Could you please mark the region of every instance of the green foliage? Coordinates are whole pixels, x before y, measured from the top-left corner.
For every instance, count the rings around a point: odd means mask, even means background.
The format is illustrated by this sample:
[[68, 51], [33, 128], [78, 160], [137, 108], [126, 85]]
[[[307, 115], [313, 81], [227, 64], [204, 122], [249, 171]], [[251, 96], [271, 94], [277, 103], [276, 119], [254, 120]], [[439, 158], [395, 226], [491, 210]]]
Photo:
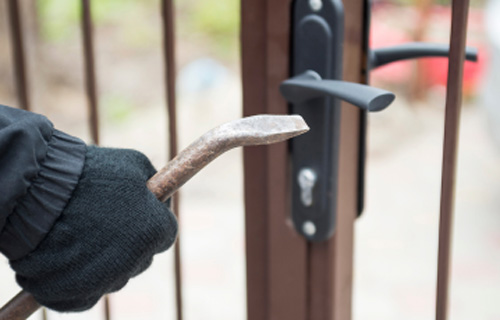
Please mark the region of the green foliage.
[[202, 1], [191, 2], [192, 7], [187, 17], [191, 26], [192, 31], [198, 33], [205, 35], [214, 42], [219, 51], [232, 50], [237, 48], [240, 18], [240, 0], [200, 0]]
[[233, 36], [237, 34], [239, 25], [239, 0], [204, 0], [196, 3], [193, 8], [193, 13], [191, 18], [198, 31], [215, 36]]
[[[60, 42], [74, 37], [80, 31], [81, 7], [81, 0], [37, 0], [37, 10], [43, 39], [54, 42]], [[110, 24], [122, 24], [128, 28], [124, 29], [126, 33], [130, 31], [132, 42], [136, 42], [137, 38], [147, 34], [133, 26], [138, 26], [148, 12], [154, 11], [160, 5], [158, 0], [97, 0], [91, 1], [92, 9], [92, 19], [95, 25]], [[135, 23], [128, 23], [131, 21], [135, 21]]]
[[[238, 47], [238, 38], [240, 18], [240, 0], [181, 0], [176, 2], [176, 20], [179, 34], [202, 36], [205, 41], [202, 45], [208, 45], [222, 56], [233, 55]], [[150, 17], [160, 18], [160, 0], [91, 0], [94, 27], [99, 28], [99, 34], [106, 28], [115, 30], [112, 34], [116, 36], [114, 40], [134, 48], [148, 48], [153, 45], [158, 45], [159, 25], [149, 22]], [[79, 40], [81, 30], [81, 0], [37, 0], [38, 18], [42, 40], [55, 43]]]
[[102, 105], [101, 110], [103, 111], [105, 120], [117, 124], [119, 124], [127, 121], [133, 112], [134, 110], [134, 106], [131, 100], [127, 98], [122, 95], [114, 94], [105, 94], [102, 98], [101, 103]]
[[41, 35], [44, 39], [52, 41], [60, 41], [73, 36], [76, 31], [76, 26], [79, 14], [80, 1], [76, 0], [39, 0], [37, 3], [37, 10], [39, 18]]

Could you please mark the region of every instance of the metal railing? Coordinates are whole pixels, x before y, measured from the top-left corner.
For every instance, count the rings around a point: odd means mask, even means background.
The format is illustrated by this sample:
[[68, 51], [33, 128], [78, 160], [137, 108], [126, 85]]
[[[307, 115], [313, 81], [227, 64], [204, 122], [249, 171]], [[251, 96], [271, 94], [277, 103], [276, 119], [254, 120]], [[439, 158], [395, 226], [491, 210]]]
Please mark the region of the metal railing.
[[[161, 0], [159, 11], [162, 16], [163, 55], [166, 103], [168, 118], [168, 127], [169, 155], [172, 159], [177, 153], [176, 99], [175, 66], [175, 29], [174, 8], [172, 0]], [[91, 10], [92, 0], [81, 0], [81, 23], [84, 64], [85, 90], [89, 115], [88, 123], [90, 130], [92, 144], [99, 144], [100, 139], [99, 128], [99, 102], [96, 74], [92, 15]], [[10, 37], [11, 42], [18, 107], [30, 111], [29, 76], [26, 66], [26, 53], [23, 41], [23, 26], [19, 0], [7, 0]], [[21, 292], [3, 307], [0, 313], [0, 319], [25, 319], [40, 307], [30, 294]], [[177, 319], [182, 320], [182, 310], [181, 259], [179, 241], [178, 239], [175, 245], [175, 283], [177, 314]], [[105, 297], [103, 312], [106, 320], [112, 319], [109, 299]], [[173, 210], [179, 218], [179, 199], [172, 200]], [[48, 319], [44, 309], [43, 320]], [[176, 198], [180, 195], [177, 193]]]

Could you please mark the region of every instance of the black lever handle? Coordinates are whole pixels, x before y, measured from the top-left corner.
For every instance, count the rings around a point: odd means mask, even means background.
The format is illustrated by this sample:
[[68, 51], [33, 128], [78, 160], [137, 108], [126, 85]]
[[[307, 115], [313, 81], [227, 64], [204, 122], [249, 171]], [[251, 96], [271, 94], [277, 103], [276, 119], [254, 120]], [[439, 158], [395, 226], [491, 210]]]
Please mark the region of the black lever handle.
[[394, 94], [388, 91], [357, 83], [335, 80], [322, 80], [319, 74], [312, 70], [308, 70], [301, 74], [285, 81], [280, 86], [280, 91], [287, 101], [291, 103], [300, 103], [315, 98], [327, 95], [344, 100], [365, 110], [372, 111], [379, 111], [384, 109], [391, 104], [395, 97]]
[[[375, 49], [370, 50], [369, 62], [370, 68], [374, 69], [383, 65], [397, 61], [402, 60], [425, 57], [449, 57], [449, 45], [445, 44], [441, 44], [421, 42], [411, 42], [411, 43]], [[465, 54], [465, 59], [471, 61], [476, 62], [478, 58], [478, 52], [477, 48], [467, 47]]]

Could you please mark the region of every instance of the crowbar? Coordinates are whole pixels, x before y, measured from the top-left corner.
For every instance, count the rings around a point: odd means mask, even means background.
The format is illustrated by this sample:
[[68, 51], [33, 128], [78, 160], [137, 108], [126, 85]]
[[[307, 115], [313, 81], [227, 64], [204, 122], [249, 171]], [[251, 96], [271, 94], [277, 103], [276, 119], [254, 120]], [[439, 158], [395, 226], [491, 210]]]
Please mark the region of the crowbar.
[[[147, 181], [147, 187], [159, 200], [165, 201], [170, 197], [183, 185], [198, 172], [216, 158], [228, 150], [242, 146], [265, 145], [284, 141], [307, 132], [309, 128], [300, 115], [257, 115], [244, 118], [223, 124], [207, 132], [182, 151], [163, 168]], [[40, 308], [40, 305], [30, 293], [22, 290], [0, 309], [0, 320], [19, 320], [27, 318]]]

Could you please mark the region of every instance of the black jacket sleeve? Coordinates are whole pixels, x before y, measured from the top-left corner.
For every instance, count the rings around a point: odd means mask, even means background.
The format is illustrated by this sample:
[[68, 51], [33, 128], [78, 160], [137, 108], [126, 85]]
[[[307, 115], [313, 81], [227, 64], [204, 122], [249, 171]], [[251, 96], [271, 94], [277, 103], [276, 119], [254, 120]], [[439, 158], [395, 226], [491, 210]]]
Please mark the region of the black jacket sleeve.
[[36, 248], [39, 243], [49, 231], [63, 210], [76, 186], [84, 164], [86, 149], [84, 142], [55, 129], [50, 121], [43, 116], [29, 112], [0, 105], [0, 251], [12, 261], [23, 257]]

